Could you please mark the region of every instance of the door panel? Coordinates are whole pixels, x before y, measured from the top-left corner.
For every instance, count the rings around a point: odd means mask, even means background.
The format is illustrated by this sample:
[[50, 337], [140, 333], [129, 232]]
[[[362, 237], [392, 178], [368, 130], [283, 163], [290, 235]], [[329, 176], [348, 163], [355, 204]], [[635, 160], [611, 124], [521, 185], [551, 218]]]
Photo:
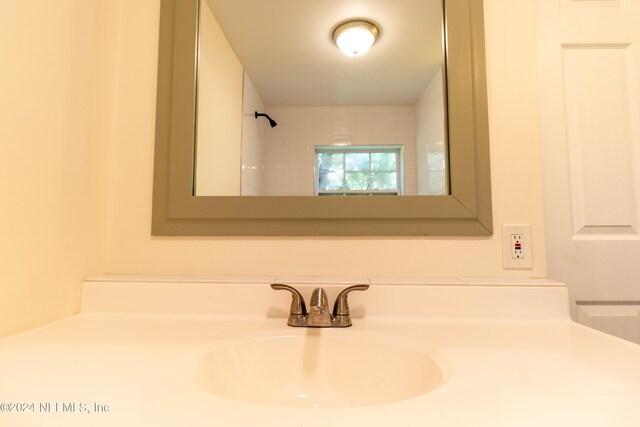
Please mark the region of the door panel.
[[640, 0], [537, 0], [540, 113], [540, 127], [545, 207], [545, 219], [549, 277], [566, 282], [569, 286], [574, 319], [589, 326], [640, 343], [640, 324], [636, 310], [640, 299], [640, 83], [638, 50], [640, 39]]

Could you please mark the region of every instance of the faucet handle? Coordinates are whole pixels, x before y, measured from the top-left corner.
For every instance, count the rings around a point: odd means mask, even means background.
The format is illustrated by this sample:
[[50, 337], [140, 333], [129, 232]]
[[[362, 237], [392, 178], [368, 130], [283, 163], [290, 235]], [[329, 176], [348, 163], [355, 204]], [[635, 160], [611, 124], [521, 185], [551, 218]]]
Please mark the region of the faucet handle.
[[289, 316], [287, 324], [290, 326], [305, 326], [306, 320], [307, 312], [303, 296], [300, 292], [291, 286], [283, 284], [274, 283], [270, 286], [275, 290], [286, 290], [292, 293], [292, 299]]
[[370, 285], [364, 284], [354, 285], [346, 288], [340, 292], [336, 298], [333, 311], [333, 326], [340, 327], [348, 327], [352, 325], [349, 308], [347, 297], [351, 291], [364, 291], [368, 289]]

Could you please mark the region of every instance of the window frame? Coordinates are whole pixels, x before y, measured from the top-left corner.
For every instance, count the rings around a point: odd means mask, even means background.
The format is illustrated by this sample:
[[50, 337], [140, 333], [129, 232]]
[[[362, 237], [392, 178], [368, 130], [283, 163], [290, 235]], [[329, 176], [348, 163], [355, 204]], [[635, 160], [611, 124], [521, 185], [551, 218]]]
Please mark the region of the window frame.
[[[404, 195], [404, 147], [401, 145], [369, 145], [347, 146], [319, 146], [315, 146], [314, 159], [314, 194], [318, 196], [343, 195]], [[396, 190], [322, 190], [320, 188], [320, 170], [318, 160], [318, 155], [322, 153], [341, 154], [362, 153], [368, 153], [371, 159], [371, 154], [378, 153], [394, 153], [396, 157], [396, 170], [389, 170], [375, 171], [371, 169], [371, 162], [367, 171], [370, 175], [374, 172], [396, 172]], [[346, 155], [343, 159], [343, 169], [346, 185]]]

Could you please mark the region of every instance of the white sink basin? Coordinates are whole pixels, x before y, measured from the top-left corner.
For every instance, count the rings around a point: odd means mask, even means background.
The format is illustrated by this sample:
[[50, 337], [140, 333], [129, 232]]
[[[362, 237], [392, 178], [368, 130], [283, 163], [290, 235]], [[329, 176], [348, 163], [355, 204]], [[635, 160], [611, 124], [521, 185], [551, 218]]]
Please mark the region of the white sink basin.
[[193, 375], [194, 382], [202, 389], [219, 396], [239, 401], [289, 407], [301, 407], [330, 408], [375, 405], [396, 402], [424, 394], [437, 388], [445, 382], [447, 375], [447, 365], [443, 358], [435, 353], [426, 354], [382, 340], [358, 337], [348, 331], [340, 335], [330, 334], [325, 330], [307, 329], [304, 335], [292, 336], [273, 336], [229, 343], [209, 348], [197, 362]]

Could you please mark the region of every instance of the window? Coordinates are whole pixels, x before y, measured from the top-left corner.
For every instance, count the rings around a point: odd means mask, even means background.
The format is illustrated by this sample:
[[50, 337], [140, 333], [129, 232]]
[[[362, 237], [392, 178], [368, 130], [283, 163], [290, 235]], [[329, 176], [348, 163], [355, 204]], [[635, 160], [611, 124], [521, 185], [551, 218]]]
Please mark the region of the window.
[[403, 193], [402, 153], [402, 146], [380, 146], [376, 147], [368, 146], [349, 147], [317, 146], [315, 151], [316, 159], [315, 169], [316, 173], [315, 189], [317, 195], [399, 195]]

